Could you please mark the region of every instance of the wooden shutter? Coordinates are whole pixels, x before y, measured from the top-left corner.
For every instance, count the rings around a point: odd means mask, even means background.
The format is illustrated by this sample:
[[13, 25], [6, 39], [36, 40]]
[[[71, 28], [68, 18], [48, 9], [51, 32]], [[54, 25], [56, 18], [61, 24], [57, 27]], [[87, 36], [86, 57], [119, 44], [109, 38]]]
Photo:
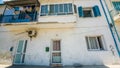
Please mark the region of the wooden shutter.
[[94, 15], [95, 17], [100, 16], [101, 16], [100, 10], [98, 6], [94, 6], [93, 9]]
[[80, 6], [79, 8], [78, 6], [79, 17], [83, 17], [84, 16], [83, 12], [83, 8]]

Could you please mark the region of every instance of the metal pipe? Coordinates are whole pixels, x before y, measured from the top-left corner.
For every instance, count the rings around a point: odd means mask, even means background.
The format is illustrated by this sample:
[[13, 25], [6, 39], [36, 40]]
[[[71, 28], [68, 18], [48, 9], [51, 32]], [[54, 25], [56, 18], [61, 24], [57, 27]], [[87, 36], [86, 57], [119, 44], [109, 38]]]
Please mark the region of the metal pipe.
[[118, 54], [120, 58], [120, 51], [116, 40], [113, 32], [112, 29], [109, 24], [110, 24], [108, 17], [106, 12], [102, 1], [104, 1], [104, 2], [106, 6], [108, 11], [109, 11], [107, 6], [105, 0], [100, 0], [101, 5], [105, 15], [109, 28], [113, 39], [116, 47], [116, 49], [118, 53]]

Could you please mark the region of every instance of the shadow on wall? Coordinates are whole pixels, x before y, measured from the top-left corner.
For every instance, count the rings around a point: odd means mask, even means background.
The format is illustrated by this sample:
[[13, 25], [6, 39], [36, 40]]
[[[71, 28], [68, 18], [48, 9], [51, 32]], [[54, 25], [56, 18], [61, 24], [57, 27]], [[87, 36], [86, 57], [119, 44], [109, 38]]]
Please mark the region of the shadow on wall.
[[54, 67], [48, 66], [50, 67], [46, 66], [36, 66], [24, 65], [13, 65], [5, 68], [110, 68], [104, 65], [90, 65], [88, 66], [89, 65], [83, 66], [68, 66], [58, 67]]

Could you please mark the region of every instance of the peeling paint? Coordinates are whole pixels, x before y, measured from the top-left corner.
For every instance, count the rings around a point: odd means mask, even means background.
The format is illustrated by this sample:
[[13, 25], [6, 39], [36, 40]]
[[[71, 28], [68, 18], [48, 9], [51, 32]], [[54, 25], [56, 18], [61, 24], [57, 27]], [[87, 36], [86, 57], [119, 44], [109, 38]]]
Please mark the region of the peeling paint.
[[12, 56], [10, 52], [2, 52], [4, 53], [0, 53], [0, 64], [11, 64], [12, 62]]

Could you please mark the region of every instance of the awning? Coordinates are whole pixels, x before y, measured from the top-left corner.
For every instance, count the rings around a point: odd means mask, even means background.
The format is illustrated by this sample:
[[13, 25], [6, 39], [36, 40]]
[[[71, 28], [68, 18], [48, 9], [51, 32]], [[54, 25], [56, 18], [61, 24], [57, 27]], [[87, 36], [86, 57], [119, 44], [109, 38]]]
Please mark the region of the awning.
[[28, 6], [33, 5], [40, 6], [40, 4], [38, 0], [10, 0], [12, 1], [7, 1], [3, 3], [5, 4], [13, 7], [16, 6], [27, 6], [30, 5]]

